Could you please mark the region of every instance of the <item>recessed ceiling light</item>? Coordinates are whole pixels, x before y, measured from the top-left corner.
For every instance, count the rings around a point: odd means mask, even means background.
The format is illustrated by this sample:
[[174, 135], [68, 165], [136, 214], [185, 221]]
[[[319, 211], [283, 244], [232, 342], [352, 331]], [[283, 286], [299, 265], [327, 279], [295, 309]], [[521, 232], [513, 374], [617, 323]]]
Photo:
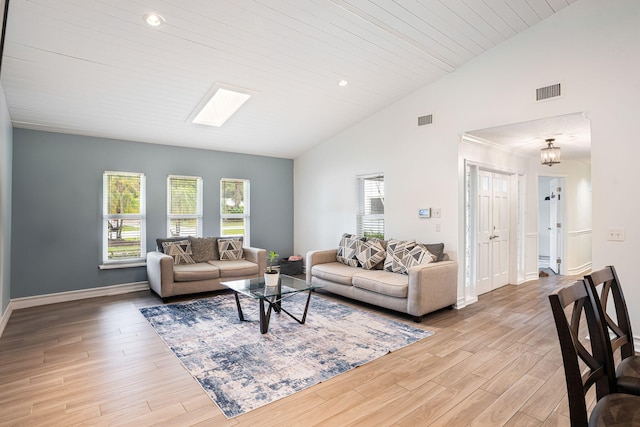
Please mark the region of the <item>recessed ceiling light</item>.
[[166, 22], [164, 18], [160, 15], [155, 13], [148, 13], [143, 16], [144, 21], [150, 26], [154, 27], [158, 27], [162, 25]]
[[344, 79], [342, 79], [337, 82], [338, 86], [344, 87], [348, 85], [348, 81]]
[[251, 97], [251, 92], [246, 90], [232, 87], [233, 86], [224, 85], [217, 83], [212, 89], [195, 111], [195, 115], [191, 123], [220, 127]]

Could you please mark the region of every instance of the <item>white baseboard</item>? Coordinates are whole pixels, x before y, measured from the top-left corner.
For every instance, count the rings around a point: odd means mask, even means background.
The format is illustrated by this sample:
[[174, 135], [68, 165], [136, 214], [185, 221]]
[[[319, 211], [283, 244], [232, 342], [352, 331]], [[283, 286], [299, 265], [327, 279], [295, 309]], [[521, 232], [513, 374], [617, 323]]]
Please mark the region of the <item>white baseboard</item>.
[[586, 272], [591, 270], [592, 266], [592, 265], [591, 261], [580, 266], [574, 268], [568, 269], [567, 274], [570, 275], [578, 275]]
[[539, 271], [537, 270], [534, 272], [527, 272], [525, 275], [525, 282], [526, 282], [539, 279]]
[[0, 319], [0, 337], [1, 337], [12, 313], [14, 310], [44, 305], [90, 298], [105, 296], [110, 296], [133, 292], [144, 291], [149, 290], [149, 285], [147, 281], [125, 284], [115, 285], [89, 289], [65, 292], [36, 296], [11, 299], [5, 311]]
[[7, 307], [7, 308], [0, 319], [0, 337], [1, 337], [12, 313], [13, 309], [11, 301], [10, 301]]
[[134, 292], [149, 290], [149, 285], [147, 281], [138, 282], [87, 289], [74, 291], [70, 291], [52, 294], [11, 299], [9, 306], [14, 310], [44, 305], [90, 298], [106, 296], [110, 296]]
[[459, 298], [458, 298], [457, 302], [454, 308], [456, 309], [460, 309], [465, 308], [465, 307], [478, 301], [478, 297], [476, 296], [471, 297], [469, 296], [464, 296]]

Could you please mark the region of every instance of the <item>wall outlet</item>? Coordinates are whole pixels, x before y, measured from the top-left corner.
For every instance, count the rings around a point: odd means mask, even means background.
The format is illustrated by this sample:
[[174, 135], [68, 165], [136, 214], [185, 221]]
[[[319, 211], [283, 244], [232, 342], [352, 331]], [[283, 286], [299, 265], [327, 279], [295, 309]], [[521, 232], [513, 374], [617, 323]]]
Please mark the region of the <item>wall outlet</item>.
[[432, 208], [432, 217], [436, 218], [440, 218], [441, 216], [441, 209], [439, 208]]
[[609, 241], [624, 241], [625, 239], [625, 234], [624, 229], [620, 228], [611, 228], [607, 229], [607, 234], [606, 239]]

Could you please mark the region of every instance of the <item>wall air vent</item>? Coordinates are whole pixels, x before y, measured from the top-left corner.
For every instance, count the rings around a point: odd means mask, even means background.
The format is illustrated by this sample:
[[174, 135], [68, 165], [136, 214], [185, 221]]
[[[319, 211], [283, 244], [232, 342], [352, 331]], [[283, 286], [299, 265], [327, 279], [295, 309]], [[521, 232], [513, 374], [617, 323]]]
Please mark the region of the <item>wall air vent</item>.
[[418, 126], [428, 125], [433, 123], [433, 115], [431, 114], [427, 115], [418, 117]]
[[540, 101], [561, 96], [561, 83], [552, 85], [536, 89], [536, 101]]

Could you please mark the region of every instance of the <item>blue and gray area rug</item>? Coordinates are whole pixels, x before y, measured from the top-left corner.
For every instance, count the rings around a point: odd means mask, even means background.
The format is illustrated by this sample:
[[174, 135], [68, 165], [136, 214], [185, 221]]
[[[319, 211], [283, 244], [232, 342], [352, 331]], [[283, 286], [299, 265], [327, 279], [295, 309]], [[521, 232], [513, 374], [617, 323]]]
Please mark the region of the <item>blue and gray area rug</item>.
[[[167, 345], [228, 418], [237, 416], [326, 380], [433, 334], [427, 331], [325, 299], [316, 295], [312, 297], [306, 322], [303, 326], [284, 314], [272, 314], [268, 334], [260, 335], [259, 324], [258, 301], [240, 297], [246, 322], [239, 321], [233, 294], [224, 294], [200, 300], [139, 309]], [[304, 312], [305, 294], [295, 296], [283, 302], [284, 308], [296, 315]]]

